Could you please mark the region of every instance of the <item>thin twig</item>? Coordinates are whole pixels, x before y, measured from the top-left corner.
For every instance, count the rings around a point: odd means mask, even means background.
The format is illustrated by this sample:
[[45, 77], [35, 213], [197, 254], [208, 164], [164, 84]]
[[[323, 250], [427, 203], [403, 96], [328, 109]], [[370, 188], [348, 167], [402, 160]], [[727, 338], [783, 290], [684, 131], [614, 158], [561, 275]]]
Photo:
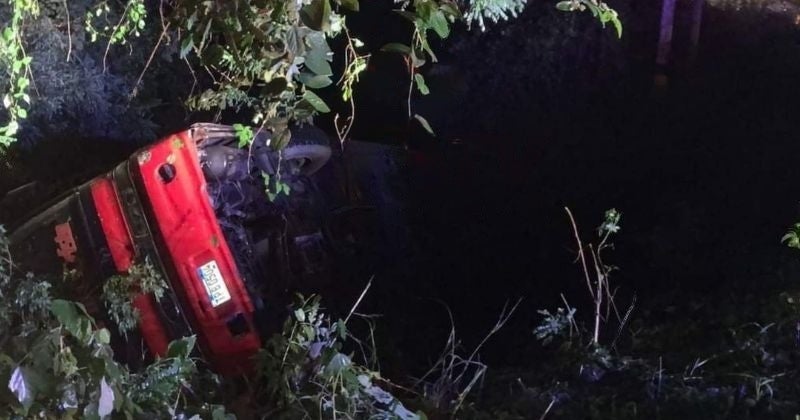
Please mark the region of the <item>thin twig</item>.
[[128, 2], [118, 22], [112, 31], [111, 36], [108, 41], [103, 57], [103, 73], [106, 73], [107, 69], [107, 58], [113, 39], [114, 35], [122, 24], [127, 14], [132, 2]]
[[[573, 331], [577, 333], [580, 337], [580, 330], [574, 318], [575, 317], [569, 317], [570, 325], [570, 339], [571, 339], [573, 335]], [[565, 297], [563, 293], [561, 294], [560, 295], [562, 300], [565, 304], [567, 311], [568, 314], [572, 312], [572, 309]]]
[[594, 296], [595, 310], [595, 322], [593, 340], [593, 344], [599, 344], [599, 332], [601, 320], [601, 316], [603, 295], [603, 287], [605, 282], [604, 277], [599, 268], [595, 251], [591, 243], [589, 246], [597, 277], [597, 287], [596, 292], [598, 293]]
[[184, 57], [183, 60], [186, 64], [193, 78], [193, 83], [189, 93], [186, 98], [190, 98], [193, 96], [198, 80], [195, 72], [193, 68], [186, 57]]
[[508, 302], [505, 303], [497, 322], [496, 323], [489, 332], [478, 345], [467, 360], [472, 360], [476, 356], [478, 352], [487, 341], [492, 336], [500, 330], [507, 322], [509, 320], [520, 304], [524, 298], [519, 298], [515, 304], [508, 310]]
[[544, 420], [554, 405], [557, 400], [557, 398], [555, 397], [553, 397], [550, 402], [546, 409], [540, 417], [539, 420]]
[[147, 70], [151, 64], [155, 54], [160, 46], [165, 36], [170, 25], [169, 21], [162, 31], [158, 39], [156, 44], [152, 50], [145, 65], [135, 83], [131, 92], [130, 96], [131, 100], [136, 94], [138, 87], [142, 80]]
[[637, 298], [636, 294], [634, 294], [630, 305], [625, 315], [622, 319], [619, 327], [616, 336], [612, 342], [611, 347], [613, 349], [615, 349], [617, 341], [621, 337], [624, 327], [628, 321], [635, 307], [636, 302]]
[[369, 280], [367, 284], [354, 304], [351, 309], [344, 321], [345, 325], [347, 323], [363, 299], [367, 292], [370, 288], [375, 275], [372, 275]]
[[69, 62], [71, 58], [72, 44], [71, 30], [71, 26], [69, 10], [68, 4], [66, 0], [63, 1], [66, 17], [67, 30], [68, 40], [68, 48], [66, 61]]
[[415, 70], [412, 59], [407, 57], [406, 61], [409, 69], [409, 73], [410, 77], [409, 84], [407, 100], [407, 105], [408, 115], [409, 121], [412, 117], [412, 113], [411, 102], [413, 91]]
[[578, 228], [572, 213], [568, 207], [565, 207], [565, 211], [566, 211], [571, 222], [576, 242], [578, 246], [578, 256], [581, 262], [586, 282], [591, 296], [594, 301], [595, 295], [594, 290], [592, 287], [587, 265], [585, 258], [582, 242], [579, 235]]

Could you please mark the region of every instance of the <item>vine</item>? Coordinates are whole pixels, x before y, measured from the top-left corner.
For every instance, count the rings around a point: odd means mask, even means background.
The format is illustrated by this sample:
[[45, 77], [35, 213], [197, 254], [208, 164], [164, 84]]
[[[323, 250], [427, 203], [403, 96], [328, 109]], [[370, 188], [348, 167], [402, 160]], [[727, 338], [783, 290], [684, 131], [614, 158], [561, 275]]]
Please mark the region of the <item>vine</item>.
[[15, 141], [15, 137], [19, 129], [21, 120], [27, 118], [29, 105], [31, 101], [28, 89], [31, 83], [30, 71], [31, 57], [26, 54], [24, 47], [24, 22], [26, 18], [38, 16], [39, 10], [38, 2], [34, 0], [12, 0], [10, 3], [11, 15], [9, 24], [4, 28], [0, 37], [0, 61], [8, 77], [7, 84], [4, 88], [5, 92], [2, 98], [2, 103], [8, 114], [8, 121], [0, 127], [0, 145], [7, 146]]

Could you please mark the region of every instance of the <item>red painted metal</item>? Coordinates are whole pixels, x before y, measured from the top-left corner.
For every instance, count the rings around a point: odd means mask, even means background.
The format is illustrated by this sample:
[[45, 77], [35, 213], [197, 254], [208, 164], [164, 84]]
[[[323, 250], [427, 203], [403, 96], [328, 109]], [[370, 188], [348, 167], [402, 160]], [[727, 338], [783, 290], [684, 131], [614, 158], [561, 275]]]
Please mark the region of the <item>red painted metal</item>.
[[[188, 130], [167, 138], [137, 153], [131, 160], [131, 173], [137, 172], [144, 187], [140, 194], [146, 197], [166, 249], [161, 251], [162, 260], [170, 261], [175, 270], [175, 277], [170, 280], [198, 336], [198, 341], [206, 358], [221, 374], [247, 372], [252, 366], [252, 358], [260, 347], [260, 341], [252, 322], [253, 306], [206, 193], [206, 183], [200, 168], [196, 144]], [[213, 306], [198, 271], [200, 267], [212, 261], [217, 265], [231, 298], [218, 306]], [[226, 323], [237, 316], [244, 317], [248, 330], [234, 336]]]
[[[124, 218], [115, 187], [110, 175], [95, 179], [91, 184], [91, 192], [99, 220], [109, 248], [116, 270], [120, 273], [127, 273], [133, 263], [135, 256], [133, 244]], [[133, 305], [139, 311], [139, 328], [146, 345], [155, 356], [165, 356], [170, 341], [168, 333], [159, 318], [156, 305], [151, 295], [141, 294], [134, 299]]]
[[113, 261], [117, 270], [121, 273], [127, 272], [131, 266], [135, 257], [132, 243], [113, 183], [109, 176], [94, 179], [91, 185], [91, 193], [103, 231], [105, 235]]

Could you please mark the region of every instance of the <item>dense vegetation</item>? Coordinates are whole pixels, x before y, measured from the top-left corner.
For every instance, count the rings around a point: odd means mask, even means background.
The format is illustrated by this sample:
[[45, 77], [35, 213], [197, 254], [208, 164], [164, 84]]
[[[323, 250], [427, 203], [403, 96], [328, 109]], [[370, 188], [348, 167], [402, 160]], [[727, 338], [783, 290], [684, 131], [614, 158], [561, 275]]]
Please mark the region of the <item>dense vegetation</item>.
[[[212, 2], [208, 1], [147, 2], [140, 0], [117, 3], [98, 1], [61, 2], [28, 0], [15, 0], [3, 5], [0, 16], [7, 22], [0, 40], [4, 77], [0, 82], [7, 119], [0, 131], [2, 145], [11, 144], [38, 98], [49, 111], [48, 120], [55, 119], [54, 111], [74, 113], [76, 105], [97, 106], [96, 102], [69, 104], [76, 99], [56, 97], [65, 84], [59, 81], [57, 89], [32, 97], [29, 90], [38, 88], [34, 77], [68, 79], [64, 67], [73, 60], [96, 76], [122, 72], [127, 65], [142, 70], [130, 80], [118, 80], [129, 92], [121, 98], [110, 98], [121, 112], [130, 113], [133, 103], [148, 102], [139, 98], [158, 86], [148, 85], [148, 71], [163, 61], [174, 74], [176, 64], [183, 61], [193, 83], [179, 83], [172, 94], [184, 99], [189, 109], [219, 113], [230, 110], [258, 127], [273, 131], [277, 148], [287, 142], [289, 123], [309, 120], [314, 114], [330, 112], [330, 107], [315, 91], [331, 86], [338, 79], [339, 100], [350, 104], [350, 112], [336, 117], [339, 140], [345, 139], [353, 123], [353, 89], [376, 46], [367, 46], [348, 30], [347, 17], [359, 11], [359, 2], [351, 0], [255, 1]], [[430, 37], [447, 38], [456, 23], [474, 24], [485, 30], [486, 22], [496, 22], [517, 15], [526, 3], [521, 0], [464, 1], [442, 0], [395, 1], [396, 13], [408, 21], [407, 42], [395, 42], [379, 46], [380, 50], [402, 54], [409, 77], [408, 117], [430, 130], [427, 120], [413, 112], [410, 102], [413, 88], [423, 95], [429, 92], [420, 69], [427, 63], [438, 61]], [[567, 11], [590, 10], [603, 25], [612, 24], [621, 37], [622, 26], [615, 11], [599, 0], [569, 0], [556, 4], [559, 9]], [[337, 75], [333, 69], [334, 55], [329, 41], [336, 41]], [[52, 64], [58, 64], [62, 73], [53, 73]], [[102, 55], [91, 54], [92, 49], [101, 49]], [[37, 64], [37, 47], [43, 56]], [[88, 95], [104, 96], [86, 89]], [[71, 106], [61, 107], [58, 101], [64, 101]]]

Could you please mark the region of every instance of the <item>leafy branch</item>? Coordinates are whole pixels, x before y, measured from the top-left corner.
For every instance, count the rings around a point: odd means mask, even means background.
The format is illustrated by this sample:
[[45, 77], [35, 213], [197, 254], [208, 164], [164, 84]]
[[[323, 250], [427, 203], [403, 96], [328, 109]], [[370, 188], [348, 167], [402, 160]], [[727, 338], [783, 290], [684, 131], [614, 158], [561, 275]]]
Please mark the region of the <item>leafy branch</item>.
[[26, 119], [28, 112], [26, 106], [30, 106], [31, 100], [27, 90], [31, 83], [30, 72], [31, 57], [26, 54], [23, 43], [24, 35], [24, 22], [26, 18], [38, 16], [39, 11], [38, 2], [34, 0], [14, 0], [10, 2], [11, 14], [10, 22], [2, 31], [0, 38], [0, 62], [8, 77], [8, 81], [2, 99], [2, 103], [8, 114], [8, 120], [5, 125], [0, 126], [0, 145], [7, 146], [15, 141], [15, 137], [20, 127], [20, 120]]
[[570, 12], [589, 10], [595, 18], [599, 20], [604, 28], [607, 23], [611, 23], [614, 27], [620, 39], [622, 36], [623, 28], [617, 12], [604, 2], [599, 0], [567, 0], [558, 2], [556, 6], [559, 10]]

